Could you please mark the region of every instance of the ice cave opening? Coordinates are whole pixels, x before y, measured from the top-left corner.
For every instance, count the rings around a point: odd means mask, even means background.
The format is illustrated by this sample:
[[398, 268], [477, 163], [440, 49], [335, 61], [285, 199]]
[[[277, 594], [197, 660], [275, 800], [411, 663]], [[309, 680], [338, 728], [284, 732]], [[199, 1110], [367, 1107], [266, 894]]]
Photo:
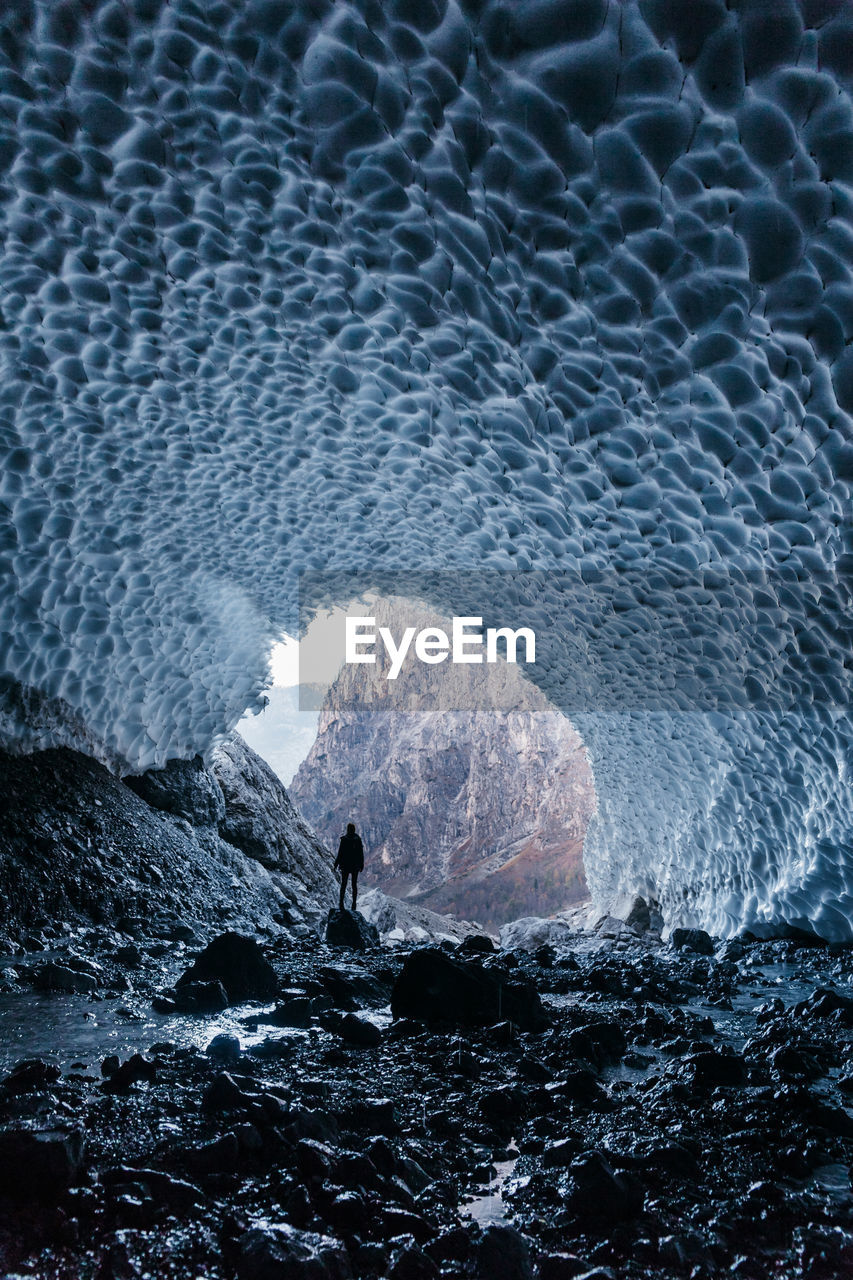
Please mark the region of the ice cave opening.
[[[497, 638], [498, 662], [488, 663], [474, 624], [466, 631], [473, 661], [456, 665], [425, 648], [429, 662], [419, 661], [414, 642], [399, 659], [376, 643], [384, 631], [402, 654], [403, 636], [445, 639], [449, 651], [454, 621], [411, 597], [368, 595], [314, 615], [300, 641], [274, 647], [267, 708], [240, 721], [240, 734], [280, 773], [300, 811], [332, 850], [349, 821], [353, 819], [369, 850], [362, 883], [440, 913], [475, 922], [496, 933], [501, 925], [524, 916], [549, 916], [589, 898], [583, 863], [584, 838], [595, 809], [595, 788], [584, 743], [568, 719], [526, 676], [506, 636]], [[374, 640], [363, 645], [376, 662], [346, 662], [345, 619], [367, 615], [375, 629]]]

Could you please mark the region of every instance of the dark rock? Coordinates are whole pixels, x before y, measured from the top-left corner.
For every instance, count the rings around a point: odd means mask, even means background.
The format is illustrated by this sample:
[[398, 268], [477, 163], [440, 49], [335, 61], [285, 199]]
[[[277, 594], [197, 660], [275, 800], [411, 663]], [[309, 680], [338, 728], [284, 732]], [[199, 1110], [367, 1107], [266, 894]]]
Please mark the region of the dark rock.
[[355, 1101], [352, 1105], [351, 1112], [351, 1119], [354, 1127], [370, 1129], [376, 1134], [392, 1134], [396, 1132], [398, 1127], [393, 1099], [388, 1098], [368, 1098]]
[[308, 1026], [314, 1012], [320, 1012], [319, 1003], [306, 995], [299, 993], [286, 993], [283, 999], [271, 1012], [264, 1014], [253, 1014], [243, 1020], [243, 1025], [256, 1027], [262, 1025], [299, 1028]]
[[101, 1063], [101, 1073], [103, 1077], [110, 1077], [120, 1068], [120, 1058], [115, 1054], [105, 1056]]
[[205, 1052], [208, 1057], [219, 1063], [235, 1063], [241, 1057], [241, 1046], [239, 1038], [235, 1035], [228, 1033], [223, 1033], [214, 1037], [207, 1046]]
[[357, 968], [338, 965], [334, 966], [322, 966], [317, 973], [324, 988], [338, 1007], [347, 1010], [354, 1010], [365, 1005], [383, 1007], [388, 1004], [390, 996], [390, 986], [380, 980], [371, 973]]
[[792, 1014], [798, 1019], [809, 1018], [831, 1019], [846, 1027], [853, 1027], [853, 999], [828, 988], [818, 988], [809, 997], [793, 1006]]
[[438, 1280], [440, 1274], [433, 1260], [414, 1243], [408, 1243], [394, 1251], [389, 1269], [386, 1274], [388, 1280]]
[[222, 983], [216, 979], [212, 981], [187, 982], [178, 989], [173, 999], [156, 996], [151, 1005], [159, 1012], [168, 1012], [175, 1011], [191, 1013], [206, 1013], [219, 1012], [229, 1005], [228, 995]]
[[408, 1235], [412, 1236], [419, 1245], [423, 1245], [435, 1235], [435, 1229], [419, 1214], [395, 1207], [391, 1207], [382, 1211], [381, 1216], [383, 1235], [387, 1238], [394, 1238]]
[[240, 1238], [236, 1269], [239, 1280], [303, 1280], [351, 1280], [352, 1273], [347, 1255], [343, 1247], [337, 1240], [311, 1232], [301, 1231], [286, 1223], [250, 1229]]
[[362, 1242], [351, 1249], [351, 1255], [359, 1275], [386, 1276], [389, 1264], [389, 1252], [385, 1246], [375, 1242]]
[[651, 915], [649, 905], [643, 897], [637, 895], [624, 919], [625, 924], [642, 932], [648, 931], [651, 925]]
[[691, 1069], [694, 1083], [700, 1087], [737, 1086], [744, 1084], [746, 1077], [746, 1064], [743, 1057], [730, 1051], [721, 1052], [708, 1049], [689, 1055], [685, 1060], [686, 1065]]
[[197, 1210], [203, 1205], [205, 1197], [198, 1187], [187, 1181], [155, 1169], [118, 1165], [101, 1171], [100, 1180], [106, 1186], [114, 1190], [125, 1187], [142, 1187], [155, 1203], [180, 1213]]
[[492, 938], [485, 934], [470, 934], [463, 939], [456, 949], [458, 954], [493, 954], [497, 949]]
[[514, 1227], [494, 1225], [486, 1228], [477, 1245], [475, 1253], [475, 1275], [478, 1280], [532, 1280], [533, 1274], [530, 1249], [526, 1240]]
[[487, 970], [480, 965], [448, 956], [434, 947], [413, 952], [407, 959], [392, 991], [391, 1008], [395, 1018], [411, 1017], [428, 1021], [443, 1021], [475, 1025], [490, 1025], [506, 1018], [522, 1029], [534, 1031], [544, 1029], [548, 1020], [534, 983], [509, 979], [498, 970]]
[[276, 973], [254, 939], [234, 932], [226, 932], [213, 940], [179, 979], [176, 988], [179, 994], [182, 988], [195, 983], [220, 981], [231, 1004], [249, 1000], [266, 1000], [276, 998], [280, 985]]
[[714, 955], [714, 940], [705, 930], [690, 928], [677, 928], [672, 931], [670, 939], [672, 946], [678, 950], [691, 950], [701, 954]]
[[587, 1264], [574, 1254], [557, 1253], [544, 1256], [540, 1261], [536, 1280], [576, 1280], [587, 1268]]
[[206, 1109], [213, 1112], [233, 1109], [246, 1106], [251, 1100], [250, 1096], [244, 1092], [229, 1073], [223, 1071], [216, 1075], [205, 1090], [203, 1097], [203, 1104]]
[[597, 1151], [591, 1151], [582, 1156], [571, 1167], [574, 1186], [568, 1201], [571, 1208], [581, 1217], [603, 1220], [623, 1220], [637, 1215], [642, 1210], [644, 1198], [642, 1186], [633, 1175], [626, 1173], [615, 1173], [603, 1155]]
[[624, 1031], [618, 1022], [612, 1021], [602, 1021], [585, 1025], [582, 1030], [592, 1043], [600, 1057], [609, 1062], [618, 1062], [625, 1054], [627, 1047], [627, 1041]]
[[356, 911], [334, 909], [329, 911], [327, 919], [325, 938], [328, 945], [362, 951], [380, 946], [380, 936], [378, 930]]
[[84, 1148], [83, 1134], [77, 1131], [39, 1130], [14, 1127], [0, 1130], [0, 1192], [15, 1199], [51, 1199], [64, 1190], [74, 1181], [82, 1163]]
[[190, 760], [172, 760], [162, 769], [150, 770], [143, 774], [126, 776], [123, 782], [152, 808], [183, 819], [193, 826], [215, 826], [225, 817], [225, 805], [221, 789], [206, 768], [199, 755]]
[[40, 990], [65, 992], [71, 994], [89, 994], [98, 988], [98, 979], [92, 974], [53, 962], [49, 962], [30, 971], [30, 978], [34, 987]]
[[102, 1091], [109, 1093], [118, 1093], [126, 1091], [134, 1084], [140, 1082], [152, 1082], [156, 1077], [156, 1065], [139, 1054], [134, 1054], [132, 1057], [114, 1069], [101, 1086]]
[[573, 1163], [579, 1152], [579, 1140], [575, 1138], [568, 1138], [559, 1140], [547, 1146], [541, 1156], [543, 1168], [566, 1168]]
[[462, 1227], [455, 1227], [443, 1232], [426, 1246], [426, 1250], [431, 1258], [439, 1265], [454, 1262], [466, 1262], [472, 1252], [472, 1241], [471, 1234]]
[[239, 1161], [240, 1149], [237, 1135], [230, 1131], [221, 1136], [185, 1152], [184, 1157], [187, 1167], [196, 1175], [206, 1175], [216, 1173], [229, 1173], [234, 1171]]
[[354, 1013], [348, 1013], [342, 1018], [338, 1028], [338, 1033], [345, 1042], [356, 1047], [370, 1048], [378, 1046], [382, 1040], [382, 1033], [379, 1027], [368, 1019], [360, 1017]]
[[2, 1082], [2, 1089], [8, 1095], [14, 1096], [45, 1089], [60, 1079], [60, 1072], [58, 1067], [41, 1059], [36, 1058], [22, 1060], [16, 1064]]

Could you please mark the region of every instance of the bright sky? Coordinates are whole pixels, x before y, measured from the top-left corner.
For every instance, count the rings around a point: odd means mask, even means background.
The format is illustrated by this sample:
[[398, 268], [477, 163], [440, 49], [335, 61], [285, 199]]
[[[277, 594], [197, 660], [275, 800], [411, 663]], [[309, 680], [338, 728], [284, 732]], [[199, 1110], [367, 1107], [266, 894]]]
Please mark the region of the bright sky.
[[300, 643], [287, 633], [282, 633], [282, 638], [270, 652], [273, 686], [288, 687], [303, 684], [327, 685], [332, 683], [340, 671], [345, 655], [345, 621], [348, 610], [345, 605], [315, 615]]

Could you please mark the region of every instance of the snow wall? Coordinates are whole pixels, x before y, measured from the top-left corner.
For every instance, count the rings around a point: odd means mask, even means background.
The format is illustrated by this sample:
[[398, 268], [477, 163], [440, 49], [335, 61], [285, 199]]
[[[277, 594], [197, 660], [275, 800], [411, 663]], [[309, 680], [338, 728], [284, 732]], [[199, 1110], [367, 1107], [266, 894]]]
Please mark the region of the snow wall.
[[[849, 766], [853, 744], [849, 709], [853, 340], [853, 7], [840, 0], [609, 0], [444, 3], [440, 0], [8, 0], [0, 17], [0, 682], [4, 741], [22, 747], [77, 740], [119, 767], [143, 768], [206, 749], [262, 692], [271, 637], [295, 624], [299, 572], [353, 569], [495, 571], [489, 605], [497, 621], [525, 599], [551, 637], [534, 678], [576, 720], [591, 754], [601, 811], [587, 847], [588, 880], [599, 899], [639, 888], [661, 899], [667, 918], [725, 931], [788, 919], [835, 938], [851, 936], [853, 869]], [[462, 597], [442, 579], [435, 604]]]

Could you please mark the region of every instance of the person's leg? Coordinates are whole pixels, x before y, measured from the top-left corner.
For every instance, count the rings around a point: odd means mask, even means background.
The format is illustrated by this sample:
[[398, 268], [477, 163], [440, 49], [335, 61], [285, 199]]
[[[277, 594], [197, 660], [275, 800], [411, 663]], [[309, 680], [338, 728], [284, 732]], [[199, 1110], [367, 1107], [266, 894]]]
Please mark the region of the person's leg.
[[339, 907], [342, 912], [344, 909], [344, 899], [348, 872], [342, 868], [340, 873], [341, 875], [340, 894]]
[[352, 908], [355, 912], [357, 899], [357, 888], [358, 870], [351, 871], [352, 895]]

